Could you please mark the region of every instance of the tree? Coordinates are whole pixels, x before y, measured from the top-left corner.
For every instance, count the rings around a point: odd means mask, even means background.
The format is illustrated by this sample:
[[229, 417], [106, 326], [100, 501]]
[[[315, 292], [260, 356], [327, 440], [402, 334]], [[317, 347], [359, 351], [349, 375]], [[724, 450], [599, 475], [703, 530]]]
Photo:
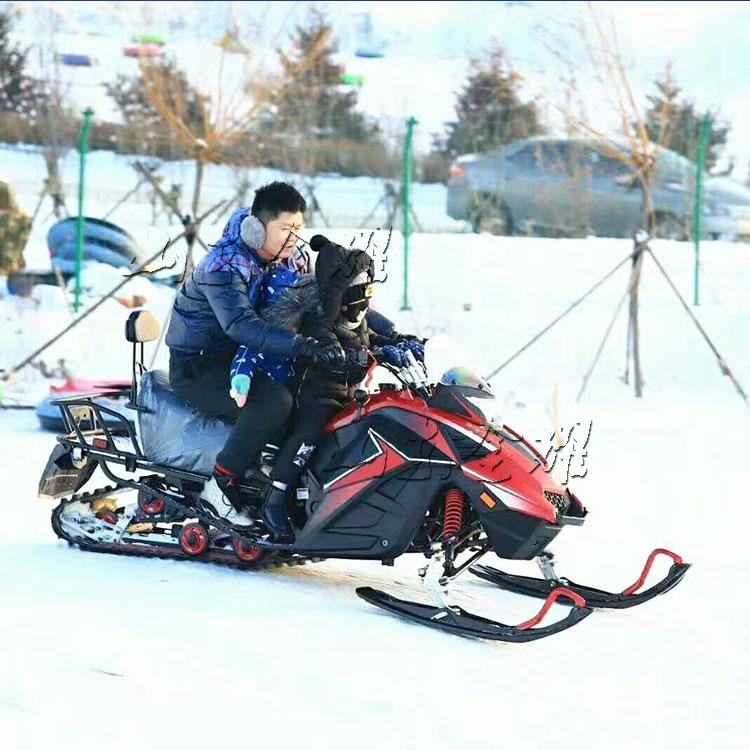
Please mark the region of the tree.
[[646, 129], [652, 142], [658, 143], [684, 156], [694, 162], [696, 161], [702, 122], [707, 115], [711, 118], [711, 122], [705, 160], [705, 167], [707, 171], [714, 167], [726, 143], [730, 128], [728, 124], [721, 121], [718, 111], [710, 110], [702, 112], [697, 109], [695, 103], [681, 96], [682, 89], [676, 85], [671, 74], [671, 66], [668, 65], [664, 74], [654, 82], [656, 92], [647, 96], [649, 107], [646, 113], [645, 122]]
[[341, 83], [342, 68], [332, 60], [338, 50], [330, 24], [322, 10], [312, 7], [307, 24], [297, 26], [289, 52], [278, 50], [282, 71], [281, 85], [272, 99], [268, 114], [262, 118], [259, 130], [278, 142], [279, 159], [284, 166], [308, 173], [324, 169], [336, 169], [336, 151], [343, 159], [352, 148], [376, 145], [382, 148], [380, 127], [375, 122], [357, 110], [358, 94], [356, 90], [344, 88]]
[[11, 184], [0, 181], [0, 274], [7, 275], [18, 272], [25, 267], [23, 252], [31, 230], [31, 221], [18, 207]]
[[30, 48], [22, 48], [12, 43], [10, 37], [12, 18], [9, 12], [0, 11], [0, 111], [14, 113], [23, 117], [32, 117], [35, 113], [43, 94], [43, 84], [26, 74], [27, 61]]
[[[118, 74], [114, 82], [104, 84], [107, 93], [117, 106], [131, 138], [146, 147], [148, 153], [164, 156], [184, 156], [185, 152], [176, 145], [169, 123], [165, 119], [164, 110], [175, 113], [182, 121], [183, 126], [191, 133], [204, 135], [206, 124], [205, 98], [191, 85], [183, 71], [171, 59], [147, 64], [136, 77]], [[158, 96], [160, 107], [155, 106], [154, 97]], [[144, 77], [144, 71], [148, 76], [148, 81]]]
[[456, 120], [447, 125], [447, 135], [444, 142], [436, 144], [451, 157], [470, 152], [477, 153], [490, 151], [510, 142], [543, 133], [535, 102], [522, 102], [519, 93], [523, 79], [520, 73], [513, 69], [503, 49], [495, 45], [489, 52], [482, 57], [472, 60], [467, 80], [457, 97], [456, 108]]

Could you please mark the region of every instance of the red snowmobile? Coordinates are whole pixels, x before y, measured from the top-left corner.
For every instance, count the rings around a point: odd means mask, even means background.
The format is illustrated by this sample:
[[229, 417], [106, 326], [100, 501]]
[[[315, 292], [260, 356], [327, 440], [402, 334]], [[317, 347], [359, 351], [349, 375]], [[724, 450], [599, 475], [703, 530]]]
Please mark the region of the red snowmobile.
[[[552, 482], [543, 456], [517, 432], [491, 423], [470, 399], [493, 397], [488, 384], [464, 368], [449, 370], [438, 384], [428, 384], [425, 367], [412, 359], [408, 367], [391, 370], [402, 384], [382, 383], [371, 394], [364, 391], [327, 426], [327, 437], [304, 474], [292, 512], [295, 540], [287, 544], [275, 543], [261, 520], [260, 508], [275, 449], [270, 445], [242, 484], [248, 513], [258, 520], [254, 526], [238, 529], [209, 513], [201, 502], [201, 493], [210, 476], [213, 459], [230, 428], [198, 414], [175, 396], [164, 373], [143, 368], [143, 343], [158, 337], [158, 324], [150, 313], [134, 312], [126, 324], [126, 337], [133, 345], [133, 379], [130, 402], [138, 417], [136, 431], [127, 419], [97, 402], [97, 395], [58, 400], [66, 427], [48, 462], [38, 488], [41, 496], [62, 500], [51, 514], [56, 535], [88, 551], [196, 559], [253, 568], [300, 564], [328, 558], [368, 559], [388, 565], [405, 552], [424, 554], [428, 563], [419, 572], [431, 603], [405, 601], [369, 587], [357, 588], [358, 595], [376, 606], [418, 622], [461, 635], [507, 641], [530, 641], [564, 630], [588, 616], [594, 607], [630, 607], [674, 588], [690, 567], [677, 555], [664, 549], [653, 550], [637, 582], [618, 594], [577, 584], [557, 575], [548, 546], [565, 526], [580, 526], [588, 513], [576, 495]], [[447, 601], [446, 586], [467, 570], [505, 589], [546, 599], [537, 616], [512, 626], [477, 616]], [[489, 567], [473, 566], [487, 551], [511, 560], [538, 560], [542, 578], [513, 575]], [[661, 553], [673, 561], [667, 576], [647, 589], [641, 590], [654, 558]], [[555, 600], [571, 606], [567, 616], [553, 623], [541, 624]], [[81, 491], [98, 469], [111, 484], [92, 491]], [[129, 491], [129, 502], [118, 496]]]

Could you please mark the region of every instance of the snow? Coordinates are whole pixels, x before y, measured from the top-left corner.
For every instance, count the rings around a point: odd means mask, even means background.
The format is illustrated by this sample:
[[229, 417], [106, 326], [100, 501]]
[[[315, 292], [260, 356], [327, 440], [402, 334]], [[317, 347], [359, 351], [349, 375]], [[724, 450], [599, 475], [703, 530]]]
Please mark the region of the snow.
[[[37, 483], [55, 437], [39, 431], [33, 412], [0, 410], [0, 471], [4, 479], [5, 523], [0, 526], [0, 644], [0, 739], [6, 748], [193, 747], [245, 743], [312, 748], [543, 747], [669, 748], [744, 747], [741, 727], [750, 665], [744, 629], [750, 613], [744, 591], [744, 444], [750, 425], [749, 413], [650, 258], [645, 258], [641, 290], [641, 328], [645, 391], [640, 400], [620, 380], [625, 354], [625, 316], [621, 315], [580, 405], [574, 398], [628, 279], [625, 267], [493, 380], [497, 398], [492, 408], [530, 439], [544, 441], [553, 430], [549, 413], [557, 389], [562, 426], [592, 420], [585, 475], [570, 482], [591, 512], [584, 527], [565, 530], [553, 546], [562, 573], [577, 581], [620, 591], [635, 580], [649, 551], [660, 545], [676, 550], [694, 565], [677, 589], [632, 611], [595, 613], [574, 629], [539, 642], [512, 646], [466, 640], [398, 620], [358, 600], [354, 587], [369, 584], [408, 598], [420, 598], [415, 559], [398, 559], [393, 569], [363, 562], [330, 561], [301, 568], [252, 573], [193, 563], [88, 554], [57, 541], [49, 525], [50, 505], [37, 499]], [[376, 290], [376, 306], [396, 319], [399, 329], [434, 337], [428, 353], [433, 379], [450, 365], [465, 364], [487, 375], [631, 252], [626, 240], [552, 240], [448, 234], [415, 234], [409, 259], [411, 311], [401, 311], [403, 251], [399, 234], [387, 247], [387, 280]], [[692, 307], [741, 384], [750, 389], [748, 335], [750, 260], [746, 246], [705, 242], [700, 307]], [[52, 367], [61, 356], [76, 377], [123, 377], [129, 372], [130, 352], [121, 335], [128, 309], [111, 300], [41, 357]], [[66, 306], [48, 290], [36, 300], [0, 297], [0, 368], [8, 368], [70, 321]], [[471, 611], [513, 623], [531, 617], [540, 604], [468, 577], [457, 579], [455, 600]], [[693, 249], [686, 244], [655, 241], [652, 248], [688, 300], [691, 296]], [[169, 227], [149, 227], [137, 202], [118, 221], [156, 246]], [[39, 395], [50, 383], [27, 368], [5, 394]], [[164, 321], [172, 293], [146, 281], [153, 296], [150, 308]], [[351, 242], [355, 229], [328, 230], [332, 240]], [[486, 562], [533, 575], [532, 564]], [[383, 250], [385, 232], [373, 238]], [[163, 346], [156, 366], [166, 363]], [[653, 575], [666, 573], [662, 560]]]

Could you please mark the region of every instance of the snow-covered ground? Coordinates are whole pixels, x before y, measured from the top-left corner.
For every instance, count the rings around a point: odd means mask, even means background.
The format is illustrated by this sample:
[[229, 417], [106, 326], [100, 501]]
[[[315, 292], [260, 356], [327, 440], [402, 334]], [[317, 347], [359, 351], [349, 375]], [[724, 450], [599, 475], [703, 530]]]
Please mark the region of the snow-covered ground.
[[[585, 527], [568, 529], [553, 546], [562, 573], [576, 580], [621, 591], [636, 578], [647, 553], [657, 545], [672, 548], [694, 564], [683, 583], [667, 595], [631, 611], [596, 613], [576, 628], [540, 642], [514, 646], [464, 640], [400, 621], [363, 603], [353, 592], [358, 584], [376, 585], [410, 599], [421, 596], [414, 572], [420, 561], [399, 559], [393, 569], [362, 562], [331, 562], [265, 573], [248, 573], [206, 565], [92, 555], [58, 542], [49, 526], [50, 506], [36, 498], [37, 483], [55, 436], [39, 432], [33, 412], [0, 411], [0, 474], [3, 478], [4, 523], [0, 524], [0, 746], [15, 749], [207, 747], [238, 743], [307, 748], [548, 747], [659, 748], [745, 747], [742, 715], [748, 698], [744, 536], [745, 486], [742, 462], [750, 415], [652, 262], [646, 257], [641, 288], [641, 328], [645, 392], [639, 401], [619, 379], [624, 366], [626, 318], [621, 315], [580, 405], [574, 396], [628, 281], [625, 268], [493, 380], [498, 397], [492, 408], [533, 441], [550, 437], [553, 391], [558, 390], [562, 426], [593, 420], [584, 476], [571, 482], [591, 511]], [[408, 311], [401, 311], [403, 257], [400, 236], [394, 236], [387, 252], [387, 280], [376, 290], [376, 306], [395, 318], [399, 328], [433, 337], [429, 358], [433, 377], [452, 364], [465, 364], [484, 374], [494, 369], [630, 252], [627, 240], [551, 240], [420, 233], [412, 241]], [[738, 379], [749, 389], [750, 256], [746, 246], [706, 242], [699, 317]], [[128, 310], [111, 301], [42, 357], [52, 367], [60, 356], [79, 378], [127, 376], [130, 354], [121, 333]], [[8, 368], [69, 321], [57, 291], [49, 287], [42, 301], [0, 298], [0, 368]], [[514, 623], [529, 617], [540, 604], [468, 578], [456, 584], [456, 600], [469, 610]], [[682, 243], [654, 242], [654, 250], [684, 295], [691, 298], [692, 248]], [[32, 370], [5, 390], [28, 394], [47, 387]], [[151, 305], [163, 319], [170, 306], [169, 291], [151, 289]], [[350, 243], [354, 230], [330, 230], [331, 239]], [[533, 571], [530, 564], [506, 564], [507, 569]]]
[[[593, 421], [586, 476], [575, 484], [593, 512], [584, 529], [567, 531], [555, 546], [568, 576], [606, 586], [629, 584], [648, 549], [661, 544], [675, 548], [696, 564], [683, 584], [670, 595], [629, 613], [597, 613], [576, 629], [541, 643], [512, 647], [468, 642], [403, 623], [366, 607], [352, 592], [359, 583], [414, 588], [414, 561], [398, 561], [394, 570], [361, 563], [326, 563], [305, 568], [256, 575], [191, 564], [92, 556], [58, 543], [48, 526], [49, 507], [36, 499], [36, 483], [54, 438], [37, 430], [33, 414], [0, 412], [7, 520], [1, 532], [0, 575], [3, 585], [0, 726], [10, 748], [124, 746], [158, 747], [164, 740], [186, 744], [243, 739], [320, 747], [452, 747], [474, 740], [510, 742], [516, 748], [579, 743], [584, 735], [607, 747], [739, 747], [747, 652], [740, 629], [747, 617], [739, 520], [744, 496], [737, 459], [748, 430], [748, 415], [651, 265], [647, 264], [642, 295], [646, 397], [637, 402], [616, 379], [622, 362], [624, 322], [604, 357], [581, 410]], [[468, 350], [467, 362], [483, 372], [508, 354], [628, 250], [619, 243], [577, 243], [419, 236], [412, 258], [412, 313], [399, 315], [400, 324], [452, 336]], [[571, 399], [625, 279], [618, 278], [494, 381], [510, 423], [542, 438], [553, 382], [560, 385], [563, 425], [578, 416]], [[738, 248], [714, 246], [704, 253], [710, 288], [700, 313], [739, 377], [750, 375], [746, 337], [748, 264]], [[506, 619], [523, 619], [537, 604], [468, 579], [458, 585], [467, 607]], [[85, 335], [92, 346], [75, 373], [90, 376], [116, 375], [110, 352], [127, 368], [127, 349], [104, 340], [103, 327], [92, 321]], [[658, 251], [679, 282], [689, 279], [689, 249], [663, 246]], [[379, 296], [384, 310], [394, 310], [401, 290], [394, 270]], [[34, 312], [26, 311], [26, 343], [35, 341]], [[399, 266], [398, 248], [392, 248], [389, 266]], [[118, 339], [120, 324], [106, 338]]]

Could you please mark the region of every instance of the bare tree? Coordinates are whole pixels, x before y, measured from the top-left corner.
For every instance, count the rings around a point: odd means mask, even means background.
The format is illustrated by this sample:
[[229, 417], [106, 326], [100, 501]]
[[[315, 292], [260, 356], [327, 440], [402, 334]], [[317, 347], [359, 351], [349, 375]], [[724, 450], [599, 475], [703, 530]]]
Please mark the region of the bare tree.
[[[148, 104], [174, 141], [195, 164], [195, 174], [189, 215], [178, 217], [188, 229], [186, 236], [189, 240], [193, 238], [206, 247], [198, 235], [198, 227], [190, 224], [199, 213], [204, 173], [207, 165], [238, 162], [238, 146], [242, 146], [244, 156], [241, 161], [247, 166], [258, 163], [261, 152], [259, 148], [253, 153], [253, 145], [259, 146], [262, 140], [254, 131], [253, 126], [290, 81], [268, 71], [259, 71], [257, 65], [251, 67], [249, 51], [244, 55], [248, 63], [246, 80], [239, 86], [225, 75], [225, 59], [228, 54], [237, 54], [236, 48], [229, 52], [222, 46], [217, 85], [208, 92], [200, 92], [176, 66], [145, 57], [140, 58], [140, 69]], [[311, 47], [307, 54], [293, 63], [291, 80], [304, 74], [324, 49], [322, 42]], [[192, 266], [192, 241], [188, 241], [188, 271]], [[167, 204], [166, 209], [174, 214], [174, 210]], [[247, 44], [242, 46], [248, 50], [253, 46]], [[168, 197], [162, 196], [164, 203]]]
[[[652, 181], [664, 143], [671, 133], [673, 114], [665, 100], [661, 111], [651, 113], [660, 123], [657, 142], [652, 141], [646, 123], [643, 102], [632, 85], [613, 19], [602, 15], [592, 2], [587, 2], [582, 16], [572, 24], [578, 44], [575, 49], [567, 48], [553, 37], [547, 45], [560, 64], [565, 92], [565, 101], [552, 102], [552, 108], [561, 116], [569, 137], [582, 137], [594, 151], [625, 166], [625, 175], [616, 179], [626, 187], [641, 189], [641, 225], [653, 235], [658, 229], [652, 196]], [[646, 243], [638, 242], [634, 253], [628, 290], [629, 308], [625, 378], [627, 383], [632, 360], [635, 394], [641, 397], [643, 382], [640, 355], [639, 319], [638, 311], [639, 286]], [[619, 137], [609, 135], [588, 116], [578, 89], [580, 76], [593, 78], [597, 89], [597, 100], [618, 122]], [[583, 65], [575, 56], [583, 51]]]

